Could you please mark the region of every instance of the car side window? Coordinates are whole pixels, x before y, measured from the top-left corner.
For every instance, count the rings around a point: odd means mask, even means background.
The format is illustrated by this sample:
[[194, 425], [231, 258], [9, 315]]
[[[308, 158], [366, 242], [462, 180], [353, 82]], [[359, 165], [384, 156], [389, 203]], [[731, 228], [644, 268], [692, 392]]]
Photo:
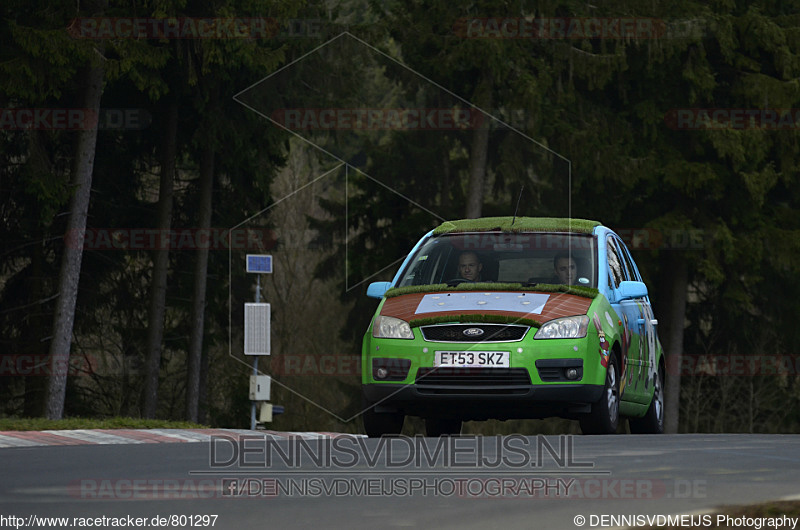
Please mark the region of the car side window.
[[628, 279], [632, 281], [642, 281], [635, 266], [632, 258], [629, 251], [624, 243], [617, 241], [620, 254], [623, 259], [625, 268], [627, 272]]
[[625, 280], [625, 274], [623, 270], [623, 266], [614, 238], [610, 236], [607, 239], [607, 256], [609, 269], [615, 289], [619, 287], [621, 281]]

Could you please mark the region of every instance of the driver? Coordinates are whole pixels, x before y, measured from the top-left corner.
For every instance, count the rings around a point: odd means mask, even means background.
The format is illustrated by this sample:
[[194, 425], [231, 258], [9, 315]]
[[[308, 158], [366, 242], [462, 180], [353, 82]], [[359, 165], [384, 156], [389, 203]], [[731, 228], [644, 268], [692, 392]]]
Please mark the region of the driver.
[[481, 273], [483, 266], [475, 252], [470, 251], [466, 251], [460, 254], [458, 268], [459, 276], [471, 282], [476, 282], [481, 281]]
[[554, 266], [554, 271], [560, 284], [575, 285], [577, 277], [577, 267], [575, 261], [568, 252], [561, 252], [556, 255], [553, 262]]

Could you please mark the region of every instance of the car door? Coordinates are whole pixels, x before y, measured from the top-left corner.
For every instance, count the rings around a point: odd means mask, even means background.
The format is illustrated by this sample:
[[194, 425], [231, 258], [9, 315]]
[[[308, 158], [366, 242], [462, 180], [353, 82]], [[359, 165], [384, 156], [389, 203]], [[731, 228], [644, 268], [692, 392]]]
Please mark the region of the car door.
[[647, 341], [644, 329], [640, 325], [645, 313], [642, 299], [620, 299], [617, 289], [622, 281], [636, 281], [636, 269], [632, 265], [627, 250], [622, 242], [615, 235], [607, 235], [607, 255], [611, 286], [614, 290], [615, 296], [612, 306], [617, 313], [620, 320], [616, 323], [621, 329], [621, 351], [623, 371], [620, 378], [621, 397], [627, 401], [646, 402], [646, 385], [648, 372], [645, 360], [646, 354], [645, 350]]
[[[635, 300], [640, 307], [640, 316], [636, 323], [636, 327], [641, 338], [640, 343], [640, 360], [645, 376], [642, 383], [645, 398], [648, 398], [652, 387], [657, 369], [656, 359], [657, 351], [657, 339], [656, 320], [648, 297], [643, 297]], [[624, 243], [620, 242], [620, 249], [628, 262], [628, 266], [632, 275], [631, 280], [642, 281], [637, 267]]]

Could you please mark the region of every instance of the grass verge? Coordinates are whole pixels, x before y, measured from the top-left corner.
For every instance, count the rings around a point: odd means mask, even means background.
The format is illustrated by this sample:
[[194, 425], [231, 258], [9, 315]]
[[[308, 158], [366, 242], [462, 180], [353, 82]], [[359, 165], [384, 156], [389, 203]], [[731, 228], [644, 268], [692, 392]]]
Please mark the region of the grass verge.
[[52, 420], [44, 418], [0, 418], [0, 431], [30, 431], [53, 430], [96, 429], [134, 429], [167, 428], [185, 429], [196, 428], [207, 428], [203, 425], [184, 421], [173, 421], [153, 419], [145, 419], [122, 417], [117, 417], [100, 419], [92, 418], [79, 418]]
[[[775, 501], [766, 503], [742, 506], [726, 506], [709, 515], [711, 524], [707, 525], [703, 523], [701, 527], [708, 530], [721, 529], [763, 529], [776, 527], [763, 519], [783, 519], [784, 516], [788, 518], [800, 518], [800, 501]], [[651, 529], [685, 529], [687, 525], [669, 525], [663, 526], [645, 527]], [[706, 521], [703, 516], [693, 515], [694, 521]], [[777, 528], [791, 528], [791, 522], [788, 527], [778, 523]]]

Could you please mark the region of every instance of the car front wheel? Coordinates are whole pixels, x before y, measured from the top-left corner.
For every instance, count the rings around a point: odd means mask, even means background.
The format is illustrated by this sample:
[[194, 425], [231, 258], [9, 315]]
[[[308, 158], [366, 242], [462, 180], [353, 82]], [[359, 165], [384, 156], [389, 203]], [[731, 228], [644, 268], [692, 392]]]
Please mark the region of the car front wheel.
[[370, 438], [378, 438], [385, 435], [394, 436], [401, 434], [405, 418], [405, 415], [401, 413], [389, 412], [376, 412], [373, 403], [370, 403], [365, 397], [363, 401], [364, 405], [364, 411], [362, 416], [365, 432]]
[[592, 404], [591, 412], [580, 419], [581, 430], [583, 434], [612, 434], [616, 432], [619, 424], [619, 374], [618, 363], [614, 354], [609, 359], [606, 375], [605, 383], [601, 399]]

